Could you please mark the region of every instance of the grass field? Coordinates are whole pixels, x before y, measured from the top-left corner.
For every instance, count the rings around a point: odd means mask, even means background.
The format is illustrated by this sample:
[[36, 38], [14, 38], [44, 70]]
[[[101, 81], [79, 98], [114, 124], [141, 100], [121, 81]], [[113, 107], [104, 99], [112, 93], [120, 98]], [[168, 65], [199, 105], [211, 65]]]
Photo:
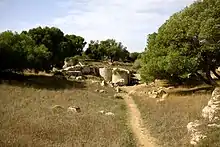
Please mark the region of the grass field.
[[[53, 77], [35, 77], [31, 76], [24, 85], [24, 80], [17, 82], [12, 81], [10, 85], [1, 83], [0, 85], [0, 146], [14, 147], [15, 146], [34, 146], [41, 147], [45, 146], [50, 147], [50, 146], [81, 147], [132, 147], [136, 145], [127, 122], [127, 118], [126, 107], [123, 100], [113, 98], [114, 91], [112, 88], [102, 87], [97, 83], [85, 82], [87, 83], [76, 83], [68, 81], [62, 81], [56, 80], [55, 84]], [[80, 106], [81, 112], [79, 113], [67, 112], [68, 106]], [[116, 116], [107, 116], [98, 112], [101, 110], [113, 112]], [[52, 107], [59, 104], [62, 108], [57, 111], [53, 111]], [[94, 91], [97, 89], [104, 89], [107, 93], [99, 93]]]
[[[176, 91], [172, 94], [162, 103], [157, 103], [155, 99], [150, 99], [146, 97], [135, 95], [133, 95], [134, 99], [140, 110], [145, 126], [147, 126], [153, 137], [157, 138], [158, 144], [164, 147], [188, 147], [190, 146], [189, 142], [190, 138], [186, 127], [188, 123], [197, 119], [201, 119], [201, 111], [203, 107], [207, 105], [207, 103], [210, 98], [211, 94], [210, 90], [207, 91], [195, 92], [195, 89], [186, 91], [187, 88], [183, 89], [179, 89], [175, 89]], [[207, 144], [212, 145], [213, 142], [209, 142], [212, 140], [208, 140]], [[152, 89], [147, 89], [150, 90]]]

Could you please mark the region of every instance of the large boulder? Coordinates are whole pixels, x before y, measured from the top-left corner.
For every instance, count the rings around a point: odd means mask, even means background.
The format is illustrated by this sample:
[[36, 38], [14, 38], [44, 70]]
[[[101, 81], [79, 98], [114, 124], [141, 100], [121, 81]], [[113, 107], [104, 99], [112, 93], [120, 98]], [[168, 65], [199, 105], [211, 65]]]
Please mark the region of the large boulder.
[[102, 78], [104, 78], [104, 80], [108, 82], [112, 80], [112, 69], [104, 67], [105, 68], [99, 68], [99, 73]]
[[130, 81], [130, 71], [125, 69], [119, 68], [113, 68], [112, 73], [112, 83], [114, 84], [118, 84], [119, 86], [128, 85]]

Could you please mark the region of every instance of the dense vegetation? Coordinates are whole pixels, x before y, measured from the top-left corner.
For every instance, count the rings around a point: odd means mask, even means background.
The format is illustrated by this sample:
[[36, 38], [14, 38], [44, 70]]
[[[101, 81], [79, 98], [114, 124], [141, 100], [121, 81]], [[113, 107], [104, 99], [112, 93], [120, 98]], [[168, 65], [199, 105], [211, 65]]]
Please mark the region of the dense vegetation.
[[[170, 17], [159, 29], [157, 33], [150, 34], [148, 37], [148, 44], [146, 49], [142, 57], [143, 64], [141, 69], [142, 77], [145, 81], [150, 81], [156, 79], [167, 79], [176, 81], [181, 82], [185, 79], [190, 75], [193, 75], [205, 81], [206, 83], [214, 85], [216, 84], [210, 75], [211, 70], [217, 77], [220, 77], [214, 70], [220, 65], [220, 0], [204, 0], [202, 1], [197, 1], [188, 7]], [[204, 76], [200, 73], [205, 73], [205, 78]]]
[[80, 36], [64, 34], [60, 29], [53, 27], [37, 27], [20, 33], [9, 31], [7, 31], [0, 33], [0, 71], [10, 70], [11, 71], [22, 71], [25, 69], [33, 69], [36, 71], [49, 71], [53, 67], [62, 67], [64, 59], [68, 57], [72, 57], [77, 56], [78, 58], [82, 57], [89, 58], [96, 60], [100, 60], [123, 61], [133, 61], [138, 57], [137, 53], [131, 54], [127, 51], [126, 47], [123, 46], [121, 42], [116, 42], [116, 40], [110, 39], [103, 41], [91, 41], [88, 46], [88, 47], [84, 53], [83, 49], [85, 48], [86, 43], [84, 38]]
[[9, 31], [2, 32], [0, 35], [0, 59], [1, 61], [0, 66], [0, 70], [12, 70], [21, 71], [24, 69], [47, 70], [51, 68], [52, 65], [60, 67], [63, 63], [64, 57], [79, 55], [82, 53], [83, 49], [86, 43], [83, 37], [72, 35], [65, 35], [60, 29], [52, 27], [52, 28], [47, 27], [43, 28], [39, 27], [37, 28], [33, 28], [28, 31], [24, 31], [20, 34], [15, 32]]

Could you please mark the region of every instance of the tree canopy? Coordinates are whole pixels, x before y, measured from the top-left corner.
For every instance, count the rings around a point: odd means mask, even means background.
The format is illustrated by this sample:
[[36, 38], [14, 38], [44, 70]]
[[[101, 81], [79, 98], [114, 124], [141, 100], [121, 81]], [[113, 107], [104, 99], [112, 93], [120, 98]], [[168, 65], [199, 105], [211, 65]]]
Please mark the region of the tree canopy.
[[159, 29], [157, 33], [149, 34], [147, 42], [147, 47], [143, 55], [142, 60], [143, 65], [141, 71], [142, 77], [145, 81], [149, 81], [158, 78], [172, 79], [179, 80], [186, 78], [189, 74], [193, 74], [199, 76], [197, 77], [202, 77], [200, 73], [205, 71], [206, 75], [206, 82], [211, 84], [215, 84], [210, 75], [211, 70], [216, 75], [215, 68], [220, 65], [220, 57], [219, 59], [220, 51], [220, 0], [204, 0], [202, 1], [197, 1], [188, 7], [177, 13], [171, 16]]
[[62, 67], [65, 59], [77, 57], [77, 59], [81, 57], [86, 58], [87, 55], [90, 59], [101, 60], [122, 61], [128, 60], [130, 54], [125, 46], [113, 39], [109, 39], [102, 41], [90, 41], [87, 48], [84, 53], [84, 49], [86, 45], [85, 39], [83, 37], [72, 34], [64, 34], [59, 28], [51, 27], [37, 27], [26, 31], [23, 31], [20, 33], [9, 31], [7, 31], [0, 33], [0, 72], [6, 70], [18, 71], [22, 71], [25, 69], [33, 69], [37, 71], [43, 70], [48, 71], [52, 68], [52, 66], [58, 67]]
[[43, 70], [49, 70], [53, 64], [55, 66], [61, 67], [65, 58], [77, 55], [81, 55], [86, 44], [86, 43], [83, 37], [74, 35], [65, 35], [60, 29], [53, 27], [49, 28], [49, 27], [40, 28], [42, 27], [37, 27], [21, 33], [14, 32], [10, 31], [7, 31], [0, 33], [0, 70], [17, 70], [21, 71], [24, 69], [35, 69], [36, 71]]
[[108, 59], [112, 62], [115, 61], [119, 61], [119, 60], [123, 61], [127, 60], [129, 56], [129, 52], [128, 52], [126, 47], [123, 46], [121, 42], [116, 42], [116, 40], [112, 39], [106, 39], [108, 40], [100, 41], [91, 41], [88, 46], [88, 47], [85, 52], [89, 57], [93, 59], [100, 60]]

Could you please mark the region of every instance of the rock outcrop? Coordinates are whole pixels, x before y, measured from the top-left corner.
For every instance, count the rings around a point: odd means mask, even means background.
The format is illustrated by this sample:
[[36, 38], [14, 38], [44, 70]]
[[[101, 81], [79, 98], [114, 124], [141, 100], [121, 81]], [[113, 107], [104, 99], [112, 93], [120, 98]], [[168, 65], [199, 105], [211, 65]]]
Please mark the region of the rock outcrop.
[[[196, 120], [193, 122], [188, 123], [187, 127], [189, 134], [190, 132], [191, 138], [190, 143], [193, 145], [197, 145], [200, 141], [207, 137], [206, 134], [206, 132], [199, 129], [201, 125], [202, 126], [208, 128], [213, 128], [217, 129], [220, 128], [220, 87], [216, 87], [212, 93], [211, 99], [208, 102], [207, 106], [206, 106], [202, 109], [202, 113], [201, 115], [203, 119], [203, 120], [200, 121]], [[205, 124], [201, 122], [206, 122]]]

